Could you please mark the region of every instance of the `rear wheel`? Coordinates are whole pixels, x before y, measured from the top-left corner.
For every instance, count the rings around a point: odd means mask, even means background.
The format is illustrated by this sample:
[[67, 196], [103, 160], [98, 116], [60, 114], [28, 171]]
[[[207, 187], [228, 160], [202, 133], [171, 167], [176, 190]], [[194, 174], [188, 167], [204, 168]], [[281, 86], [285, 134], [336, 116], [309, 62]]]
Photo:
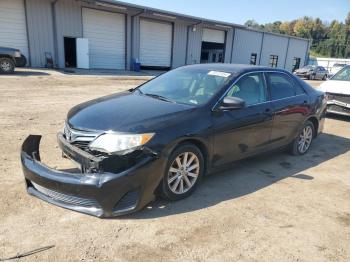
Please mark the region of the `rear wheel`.
[[313, 140], [315, 131], [313, 123], [309, 121], [307, 121], [299, 134], [294, 140], [292, 145], [291, 152], [294, 155], [302, 155], [306, 153], [309, 149]]
[[179, 200], [188, 197], [196, 188], [204, 173], [204, 160], [203, 156], [201, 152], [197, 147], [192, 144], [183, 144], [174, 150], [170, 157], [168, 161], [167, 167], [163, 178], [161, 190], [162, 196], [169, 200]]
[[15, 68], [15, 65], [13, 60], [9, 58], [5, 57], [0, 57], [0, 73], [6, 74], [11, 73], [13, 73]]

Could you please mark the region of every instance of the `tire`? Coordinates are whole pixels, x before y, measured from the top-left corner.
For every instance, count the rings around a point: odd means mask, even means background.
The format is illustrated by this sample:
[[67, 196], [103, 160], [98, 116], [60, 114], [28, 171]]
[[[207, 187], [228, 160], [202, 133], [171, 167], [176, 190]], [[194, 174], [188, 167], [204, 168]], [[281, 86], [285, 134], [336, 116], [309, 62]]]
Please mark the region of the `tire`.
[[[203, 155], [199, 149], [194, 145], [190, 143], [186, 143], [179, 146], [172, 152], [169, 158], [163, 178], [161, 184], [161, 196], [168, 200], [174, 201], [186, 198], [193, 193], [198, 185], [204, 174], [204, 160]], [[183, 167], [184, 162], [188, 163], [186, 168]]]
[[291, 154], [296, 156], [299, 155], [303, 155], [308, 152], [311, 146], [313, 139], [315, 136], [315, 129], [313, 123], [309, 121], [307, 121], [304, 125], [300, 132], [299, 132], [297, 137], [293, 140], [291, 150]]
[[326, 80], [327, 79], [327, 75], [323, 75], [325, 76], [321, 79], [323, 80]]
[[13, 60], [9, 58], [5, 57], [0, 57], [0, 73], [3, 74], [9, 74], [14, 72], [15, 68], [15, 64]]

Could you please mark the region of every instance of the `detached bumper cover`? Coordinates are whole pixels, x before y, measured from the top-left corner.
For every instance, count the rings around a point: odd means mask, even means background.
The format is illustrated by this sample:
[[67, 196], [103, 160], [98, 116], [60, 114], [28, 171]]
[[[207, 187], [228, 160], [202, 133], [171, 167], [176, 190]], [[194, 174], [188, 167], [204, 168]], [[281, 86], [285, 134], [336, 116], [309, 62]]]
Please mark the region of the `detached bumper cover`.
[[[59, 171], [48, 167], [40, 161], [39, 147], [41, 136], [35, 135], [29, 135], [22, 145], [21, 158], [28, 193], [50, 203], [69, 209], [99, 217], [111, 217], [130, 213], [141, 209], [147, 204], [154, 199], [154, 192], [163, 175], [164, 165], [165, 161], [152, 152], [145, 150], [140, 153], [135, 161], [125, 169], [125, 164], [121, 165], [117, 162], [123, 161], [119, 157], [113, 156], [109, 158], [101, 157], [96, 157], [67, 143], [59, 133], [58, 138], [59, 144], [64, 153], [77, 162], [81, 164], [86, 173], [81, 172], [75, 173], [64, 171]], [[117, 172], [111, 172], [114, 168]]]

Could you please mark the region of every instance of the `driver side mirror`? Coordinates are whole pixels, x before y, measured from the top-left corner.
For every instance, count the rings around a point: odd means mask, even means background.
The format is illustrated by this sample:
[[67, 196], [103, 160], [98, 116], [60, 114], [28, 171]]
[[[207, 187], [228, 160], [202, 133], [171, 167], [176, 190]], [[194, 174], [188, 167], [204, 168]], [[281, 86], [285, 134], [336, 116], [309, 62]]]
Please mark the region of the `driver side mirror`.
[[229, 110], [240, 109], [245, 107], [245, 102], [243, 99], [236, 97], [232, 97], [226, 96], [222, 101], [219, 107], [220, 110]]

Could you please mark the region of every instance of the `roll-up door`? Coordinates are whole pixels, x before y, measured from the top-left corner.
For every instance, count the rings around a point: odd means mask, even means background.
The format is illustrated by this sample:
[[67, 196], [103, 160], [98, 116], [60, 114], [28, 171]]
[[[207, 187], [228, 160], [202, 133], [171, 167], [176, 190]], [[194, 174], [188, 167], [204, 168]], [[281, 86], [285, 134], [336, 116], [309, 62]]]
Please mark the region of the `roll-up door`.
[[90, 68], [103, 69], [125, 69], [125, 15], [111, 12], [108, 12], [85, 8], [83, 8], [83, 37], [88, 39], [89, 41]]
[[172, 41], [172, 24], [159, 22], [144, 19], [140, 19], [140, 62], [142, 66], [167, 67], [171, 67]]

